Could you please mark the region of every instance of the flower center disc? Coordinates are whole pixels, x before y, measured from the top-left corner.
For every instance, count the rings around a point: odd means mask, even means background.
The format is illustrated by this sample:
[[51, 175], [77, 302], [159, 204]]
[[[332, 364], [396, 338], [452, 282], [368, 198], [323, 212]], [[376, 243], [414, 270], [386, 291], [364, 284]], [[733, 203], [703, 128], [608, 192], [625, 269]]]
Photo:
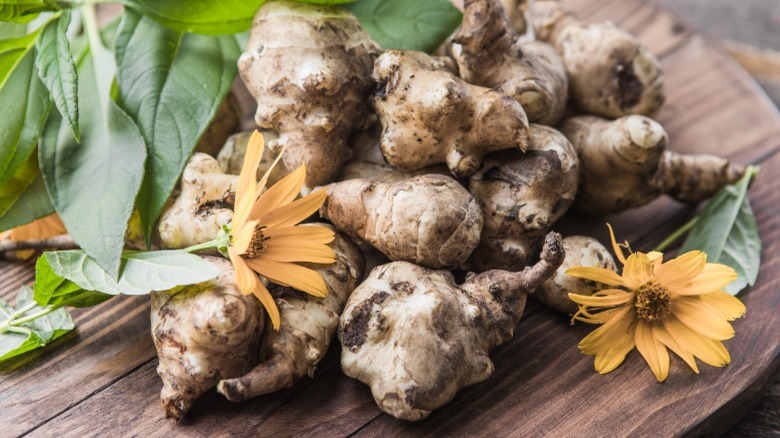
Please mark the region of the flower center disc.
[[667, 289], [654, 281], [650, 281], [636, 289], [634, 304], [637, 316], [648, 321], [653, 321], [661, 319], [669, 315], [671, 311], [671, 298]]
[[262, 227], [257, 227], [254, 232], [252, 239], [247, 250], [245, 254], [247, 258], [254, 258], [258, 256], [262, 251], [265, 247], [264, 243], [265, 239]]

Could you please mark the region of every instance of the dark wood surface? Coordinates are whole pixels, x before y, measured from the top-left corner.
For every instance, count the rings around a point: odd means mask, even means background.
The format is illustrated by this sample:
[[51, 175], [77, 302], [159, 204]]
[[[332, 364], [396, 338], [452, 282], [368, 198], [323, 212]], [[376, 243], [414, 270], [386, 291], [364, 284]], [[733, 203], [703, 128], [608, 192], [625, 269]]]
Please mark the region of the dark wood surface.
[[[421, 423], [403, 423], [380, 412], [366, 386], [343, 375], [338, 366], [338, 349], [334, 346], [313, 379], [305, 379], [291, 389], [239, 404], [231, 404], [212, 391], [198, 401], [188, 419], [179, 425], [165, 419], [158, 400], [161, 384], [155, 372], [157, 362], [149, 331], [149, 306], [147, 297], [119, 297], [94, 308], [74, 311], [78, 332], [41, 351], [23, 357], [0, 368], [0, 436], [223, 436], [234, 435], [289, 436], [511, 435], [516, 436], [655, 436], [723, 434], [755, 404], [780, 363], [780, 295], [776, 294], [780, 285], [780, 155], [774, 155], [780, 142], [780, 116], [750, 77], [719, 49], [691, 30], [687, 23], [651, 2], [636, 0], [574, 0], [569, 2], [583, 18], [594, 20], [611, 19], [640, 37], [662, 60], [666, 72], [668, 103], [658, 117], [669, 131], [673, 149], [694, 152], [712, 152], [745, 162], [760, 162], [763, 168], [750, 194], [764, 244], [762, 265], [757, 286], [740, 294], [748, 309], [747, 317], [735, 322], [736, 338], [727, 342], [733, 363], [724, 370], [703, 366], [698, 377], [675, 357], [667, 382], [659, 384], [635, 351], [617, 371], [602, 377], [593, 372], [592, 358], [581, 355], [575, 345], [592, 327], [568, 325], [568, 319], [531, 302], [513, 340], [493, 353], [497, 373], [486, 382], [463, 390], [452, 402]], [[630, 240], [636, 249], [646, 250], [690, 217], [695, 210], [663, 198], [648, 206], [626, 214], [604, 218], [567, 217], [558, 228], [565, 233], [586, 233], [605, 239], [604, 221], [611, 221], [620, 237]], [[0, 264], [0, 296], [13, 298], [20, 284], [32, 281], [32, 264]]]

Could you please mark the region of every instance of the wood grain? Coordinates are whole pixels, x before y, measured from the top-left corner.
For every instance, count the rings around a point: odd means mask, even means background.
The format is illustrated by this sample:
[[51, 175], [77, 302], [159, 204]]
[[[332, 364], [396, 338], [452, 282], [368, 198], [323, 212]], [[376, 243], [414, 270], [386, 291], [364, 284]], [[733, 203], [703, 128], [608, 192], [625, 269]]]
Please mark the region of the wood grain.
[[[313, 379], [303, 379], [294, 388], [239, 404], [231, 404], [212, 391], [199, 400], [187, 420], [179, 425], [164, 419], [158, 398], [161, 384], [154, 371], [157, 363], [149, 334], [148, 301], [143, 297], [114, 299], [98, 307], [76, 313], [79, 334], [42, 353], [36, 353], [0, 372], [0, 417], [4, 426], [1, 435], [62, 436], [318, 436], [495, 435], [502, 436], [669, 435], [721, 433], [751, 406], [780, 363], [778, 274], [780, 270], [780, 184], [775, 178], [780, 172], [780, 155], [772, 156], [780, 140], [780, 115], [745, 72], [680, 19], [651, 2], [636, 0], [574, 0], [567, 2], [589, 21], [611, 19], [638, 35], [662, 60], [666, 73], [668, 103], [657, 117], [669, 130], [673, 149], [692, 152], [712, 152], [742, 161], [763, 161], [763, 169], [750, 194], [764, 243], [762, 268], [757, 285], [741, 295], [748, 308], [748, 317], [735, 323], [736, 337], [728, 342], [733, 364], [723, 370], [704, 366], [697, 377], [675, 357], [669, 379], [660, 385], [634, 351], [626, 363], [610, 375], [600, 376], [593, 371], [592, 359], [581, 355], [575, 345], [591, 328], [581, 325], [570, 327], [566, 318], [531, 302], [513, 340], [493, 353], [497, 373], [485, 383], [462, 390], [450, 404], [435, 413], [426, 421], [414, 424], [401, 422], [380, 412], [365, 385], [344, 376], [338, 368], [338, 346], [334, 346]], [[605, 220], [614, 224], [620, 237], [631, 240], [637, 249], [648, 249], [693, 214], [696, 208], [661, 199], [636, 211], [605, 218], [570, 215], [559, 226], [563, 232], [593, 234], [606, 241]], [[30, 265], [0, 264], [0, 296], [11, 297], [20, 283], [31, 281]]]

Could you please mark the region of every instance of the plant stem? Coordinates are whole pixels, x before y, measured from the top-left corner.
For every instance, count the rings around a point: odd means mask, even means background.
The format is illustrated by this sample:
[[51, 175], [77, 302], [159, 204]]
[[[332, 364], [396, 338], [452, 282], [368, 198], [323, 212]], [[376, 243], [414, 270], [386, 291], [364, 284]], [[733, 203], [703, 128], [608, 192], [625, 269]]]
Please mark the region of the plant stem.
[[62, 305], [56, 305], [54, 306], [49, 306], [38, 312], [31, 315], [26, 316], [26, 317], [15, 320], [9, 323], [10, 326], [18, 326], [25, 323], [33, 321], [39, 318], [59, 309]]
[[697, 222], [699, 217], [696, 216], [690, 220], [683, 225], [670, 235], [654, 248], [654, 252], [655, 251], [661, 252], [684, 235], [690, 231]]
[[218, 249], [218, 243], [216, 239], [211, 241], [191, 246], [186, 248], [182, 250], [189, 253], [199, 252], [200, 251], [212, 249]]
[[20, 327], [9, 326], [3, 329], [0, 329], [0, 333], [3, 332], [12, 332], [21, 334], [30, 335], [31, 331], [31, 330], [26, 328]]
[[74, 249], [78, 248], [74, 240], [68, 234], [45, 239], [33, 239], [16, 241], [6, 240], [0, 241], [0, 253], [11, 252], [9, 251], [32, 250], [55, 249]]

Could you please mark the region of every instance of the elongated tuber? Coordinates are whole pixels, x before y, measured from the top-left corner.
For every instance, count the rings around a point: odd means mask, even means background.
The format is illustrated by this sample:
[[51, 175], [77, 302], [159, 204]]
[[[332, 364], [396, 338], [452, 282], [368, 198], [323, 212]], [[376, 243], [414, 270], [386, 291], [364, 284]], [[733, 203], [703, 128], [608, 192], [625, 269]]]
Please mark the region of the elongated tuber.
[[466, 0], [462, 27], [453, 40], [452, 54], [459, 67], [460, 76], [469, 83], [491, 88], [514, 98], [521, 104], [530, 121], [552, 126], [564, 115], [568, 94], [567, 76], [563, 62], [554, 48], [547, 43], [536, 41], [523, 41], [513, 28], [500, 0]]
[[307, 266], [320, 272], [328, 287], [328, 295], [322, 299], [289, 288], [269, 284], [269, 290], [275, 298], [281, 317], [280, 331], [268, 331], [265, 335], [259, 364], [245, 375], [221, 381], [218, 386], [218, 391], [231, 401], [237, 402], [292, 386], [298, 380], [306, 375], [313, 376], [316, 366], [326, 353], [337, 328], [339, 317], [349, 296], [363, 275], [364, 265], [363, 255], [349, 239], [337, 232], [335, 239], [330, 245], [336, 254], [336, 263], [328, 266], [318, 265]]
[[528, 119], [521, 105], [511, 98], [493, 90], [469, 84], [456, 76], [456, 66], [450, 58], [430, 56], [421, 52], [389, 50], [376, 59], [372, 77], [379, 85], [372, 102], [383, 127], [381, 146], [384, 157], [390, 165], [407, 171], [445, 162], [455, 177], [466, 177], [477, 171], [484, 156], [489, 152], [506, 149], [525, 150], [529, 144]]
[[479, 244], [469, 259], [468, 268], [480, 271], [491, 269], [519, 270], [531, 263], [538, 254], [546, 233], [574, 202], [578, 180], [578, 161], [576, 152], [564, 135], [550, 127], [531, 124], [531, 146], [525, 154], [514, 151], [501, 151], [488, 156], [479, 172], [472, 176], [469, 183], [469, 189], [482, 208], [484, 223]]
[[566, 270], [576, 266], [597, 267], [616, 271], [615, 262], [609, 250], [596, 239], [586, 236], [573, 235], [563, 239], [563, 247], [565, 251], [565, 259], [553, 276], [546, 281], [534, 294], [546, 307], [567, 314], [574, 314], [579, 307], [568, 297], [568, 293], [574, 293], [582, 295], [591, 295], [595, 292], [609, 288], [608, 286], [569, 276], [565, 274]]
[[166, 248], [184, 248], [209, 241], [216, 237], [222, 225], [229, 223], [232, 219], [237, 179], [236, 175], [226, 175], [215, 158], [203, 153], [196, 153], [191, 157], [182, 174], [180, 192], [169, 203], [161, 214], [158, 229], [161, 245]]
[[406, 171], [395, 168], [387, 164], [382, 154], [380, 146], [381, 127], [376, 125], [369, 129], [357, 132], [350, 138], [350, 145], [354, 153], [352, 159], [344, 165], [338, 181], [360, 178], [378, 182], [395, 182], [421, 175], [434, 173], [438, 174], [449, 175], [449, 171], [445, 165], [434, 165], [415, 170]]
[[246, 50], [239, 60], [239, 72], [247, 87], [258, 103], [255, 119], [261, 129], [274, 130], [279, 136], [279, 140], [268, 145], [275, 149], [285, 143], [287, 149], [283, 158], [287, 169], [295, 169], [304, 163], [307, 167], [306, 184], [309, 188], [334, 181], [342, 164], [351, 157], [347, 141], [351, 131], [363, 128], [368, 120], [367, 98], [373, 86], [370, 76], [374, 59], [380, 49], [365, 32], [356, 18], [344, 9], [287, 1], [265, 2], [256, 14]]
[[153, 339], [159, 358], [157, 371], [163, 382], [161, 401], [167, 417], [179, 420], [189, 411], [195, 399], [216, 385], [220, 380], [240, 376], [255, 365], [264, 323], [262, 306], [255, 297], [242, 295], [235, 282], [235, 275], [231, 264], [226, 259], [209, 257], [209, 261], [219, 266], [222, 272], [217, 278], [209, 282], [164, 292], [151, 292], [151, 322]]
[[561, 129], [576, 149], [580, 162], [580, 183], [575, 205], [581, 211], [593, 214], [605, 214], [618, 212], [644, 205], [665, 193], [682, 202], [697, 203], [710, 197], [724, 186], [738, 180], [745, 173], [745, 166], [729, 162], [725, 159], [705, 154], [681, 154], [667, 150], [668, 136], [663, 127], [657, 122], [645, 116], [632, 115], [612, 121], [593, 116], [580, 116], [569, 118], [562, 124]]
[[492, 349], [510, 339], [523, 311], [527, 296], [553, 274], [564, 258], [560, 237], [552, 233], [546, 239], [540, 262], [520, 272], [494, 270], [468, 276], [463, 284], [456, 285], [451, 272], [428, 270], [407, 262], [394, 262], [375, 268], [368, 277], [353, 293], [340, 320], [339, 333], [342, 349], [341, 365], [344, 373], [369, 385], [376, 402], [382, 410], [398, 418], [413, 421], [425, 418], [435, 409], [449, 402], [461, 388], [481, 382], [493, 373], [495, 367], [487, 355]]
[[367, 242], [394, 261], [407, 261], [433, 268], [456, 267], [464, 263], [479, 242], [483, 221], [478, 203], [459, 183], [449, 177], [441, 175], [425, 175], [394, 183], [378, 183], [363, 179], [347, 180], [327, 186], [328, 196], [320, 211], [320, 215], [334, 224], [336, 228], [350, 236]]
[[563, 9], [558, 1], [540, 0], [532, 2], [530, 9], [537, 39], [551, 43], [561, 55], [568, 75], [570, 98], [576, 108], [586, 113], [615, 118], [631, 114], [651, 115], [661, 107], [665, 99], [662, 70], [658, 59], [632, 35], [609, 22], [586, 24], [579, 22], [574, 16]]

